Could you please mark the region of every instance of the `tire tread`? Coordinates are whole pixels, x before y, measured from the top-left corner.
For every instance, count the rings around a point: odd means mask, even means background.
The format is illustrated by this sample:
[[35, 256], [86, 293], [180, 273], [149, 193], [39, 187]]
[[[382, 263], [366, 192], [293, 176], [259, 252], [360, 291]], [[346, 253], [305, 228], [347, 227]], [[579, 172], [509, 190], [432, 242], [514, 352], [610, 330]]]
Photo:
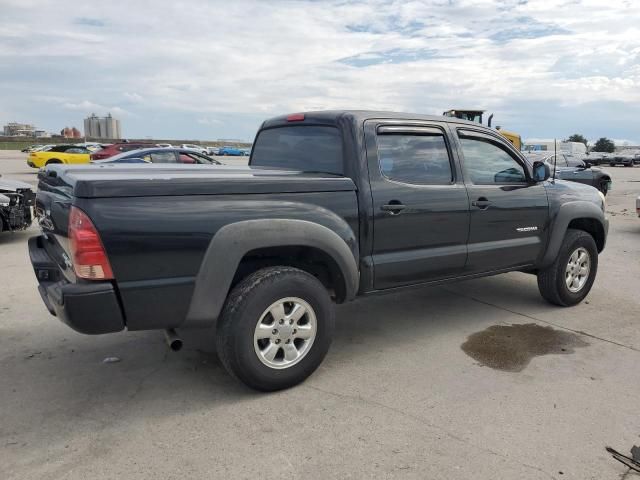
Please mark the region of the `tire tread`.
[[[559, 275], [563, 273], [563, 269], [564, 265], [560, 265], [560, 260], [564, 258], [568, 251], [574, 244], [582, 239], [593, 244], [593, 250], [596, 251], [596, 258], [592, 258], [592, 272], [589, 274], [595, 276], [597, 269], [597, 251], [595, 248], [595, 242], [590, 234], [582, 230], [574, 229], [568, 229], [563, 240], [562, 244], [554, 261], [550, 266], [538, 272], [537, 279], [539, 290], [542, 297], [550, 303], [560, 306], [570, 306], [576, 303], [563, 298], [562, 291], [558, 288], [559, 282]], [[589, 285], [584, 296], [589, 292], [591, 285]], [[593, 284], [593, 279], [589, 281]]]
[[[232, 290], [227, 299], [218, 321], [216, 339], [216, 349], [221, 362], [225, 368], [233, 378], [259, 390], [266, 391], [276, 390], [282, 388], [264, 383], [250, 382], [241, 376], [237, 370], [239, 362], [234, 357], [234, 329], [239, 310], [248, 300], [255, 290], [267, 284], [277, 282], [285, 275], [303, 275], [306, 279], [317, 283], [316, 287], [325, 290], [320, 281], [308, 273], [300, 269], [287, 266], [275, 266], [261, 269], [249, 275], [238, 283]], [[329, 324], [333, 325], [333, 317], [331, 316]], [[314, 367], [307, 375], [313, 372]]]

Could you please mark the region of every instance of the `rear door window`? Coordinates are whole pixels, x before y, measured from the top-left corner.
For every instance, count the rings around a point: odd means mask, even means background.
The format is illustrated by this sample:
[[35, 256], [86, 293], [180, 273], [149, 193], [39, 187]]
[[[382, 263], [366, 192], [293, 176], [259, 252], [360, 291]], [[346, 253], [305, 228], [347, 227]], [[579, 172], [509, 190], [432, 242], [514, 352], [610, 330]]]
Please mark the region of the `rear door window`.
[[254, 144], [251, 162], [251, 166], [258, 166], [282, 168], [304, 171], [314, 171], [338, 174], [344, 174], [342, 140], [340, 132], [337, 128], [329, 126], [309, 126], [290, 126], [267, 129], [260, 132]]
[[410, 184], [429, 185], [444, 185], [452, 183], [453, 179], [450, 160], [446, 143], [443, 134], [426, 134], [422, 135], [410, 134], [387, 134], [377, 136], [379, 162], [381, 171], [388, 179]]

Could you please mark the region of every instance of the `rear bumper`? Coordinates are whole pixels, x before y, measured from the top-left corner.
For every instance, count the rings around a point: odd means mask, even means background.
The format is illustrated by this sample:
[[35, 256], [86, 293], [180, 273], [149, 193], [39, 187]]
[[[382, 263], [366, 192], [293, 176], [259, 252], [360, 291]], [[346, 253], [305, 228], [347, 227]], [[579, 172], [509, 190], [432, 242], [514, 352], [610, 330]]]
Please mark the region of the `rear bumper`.
[[29, 238], [29, 250], [30, 258], [38, 283], [38, 290], [49, 312], [78, 332], [86, 334], [98, 334], [122, 331], [125, 327], [124, 319], [114, 287], [110, 282], [91, 282], [74, 284], [67, 281], [61, 274], [59, 268], [43, 247], [44, 236]]

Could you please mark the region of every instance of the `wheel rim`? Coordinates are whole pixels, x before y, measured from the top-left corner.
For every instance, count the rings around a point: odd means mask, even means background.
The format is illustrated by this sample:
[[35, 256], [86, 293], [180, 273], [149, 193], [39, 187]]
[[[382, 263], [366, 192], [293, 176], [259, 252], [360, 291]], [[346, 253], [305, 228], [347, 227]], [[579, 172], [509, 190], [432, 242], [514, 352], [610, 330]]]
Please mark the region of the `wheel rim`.
[[274, 369], [283, 369], [291, 367], [301, 361], [308, 353], [315, 339], [317, 331], [317, 320], [313, 308], [305, 301], [296, 297], [288, 297], [279, 300], [270, 305], [263, 313], [257, 323], [254, 334], [254, 348], [259, 360], [265, 365]]
[[589, 276], [591, 263], [590, 254], [584, 247], [580, 247], [574, 251], [569, 258], [565, 273], [565, 280], [568, 290], [573, 293], [579, 292], [585, 285]]

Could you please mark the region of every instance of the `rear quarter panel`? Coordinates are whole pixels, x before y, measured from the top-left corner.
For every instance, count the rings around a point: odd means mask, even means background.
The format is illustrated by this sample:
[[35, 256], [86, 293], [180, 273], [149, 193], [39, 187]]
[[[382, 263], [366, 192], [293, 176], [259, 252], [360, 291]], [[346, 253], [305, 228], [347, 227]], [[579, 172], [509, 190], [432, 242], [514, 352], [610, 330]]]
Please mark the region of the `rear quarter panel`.
[[113, 270], [124, 308], [128, 328], [132, 330], [158, 328], [177, 327], [184, 321], [189, 306], [197, 275], [205, 253], [215, 233], [223, 226], [244, 220], [278, 218], [283, 219], [299, 219], [315, 222], [333, 230], [342, 229], [345, 221], [351, 232], [336, 231], [342, 238], [353, 237], [352, 250], [357, 249], [358, 222], [358, 209], [355, 191], [294, 194], [216, 195], [162, 196], [127, 198], [76, 199], [76, 205], [88, 213], [99, 231]]

